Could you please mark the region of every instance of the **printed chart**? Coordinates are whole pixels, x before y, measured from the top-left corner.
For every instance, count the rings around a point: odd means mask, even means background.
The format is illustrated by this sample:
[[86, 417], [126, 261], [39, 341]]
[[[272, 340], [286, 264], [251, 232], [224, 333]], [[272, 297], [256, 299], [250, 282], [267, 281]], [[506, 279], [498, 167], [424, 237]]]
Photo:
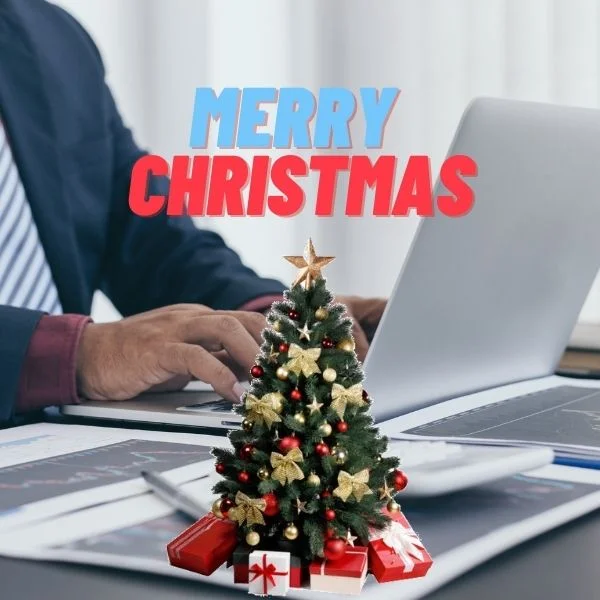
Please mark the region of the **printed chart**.
[[194, 445], [133, 439], [103, 446], [1, 468], [0, 469], [0, 512], [9, 511], [22, 505], [70, 493], [83, 491], [109, 484], [120, 483], [139, 477], [142, 470], [166, 471], [206, 460], [211, 457], [209, 448]]

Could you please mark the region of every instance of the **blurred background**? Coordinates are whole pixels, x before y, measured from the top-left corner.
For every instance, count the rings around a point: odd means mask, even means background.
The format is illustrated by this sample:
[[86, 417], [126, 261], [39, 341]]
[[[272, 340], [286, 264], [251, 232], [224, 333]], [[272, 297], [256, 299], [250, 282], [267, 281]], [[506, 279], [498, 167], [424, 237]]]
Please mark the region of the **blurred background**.
[[[397, 154], [401, 160], [412, 154], [430, 154], [434, 175], [442, 162], [463, 109], [472, 97], [484, 95], [600, 107], [600, 0], [452, 0], [337, 0], [323, 1], [240, 0], [58, 0], [89, 30], [104, 58], [108, 80], [124, 118], [141, 146], [169, 158], [175, 153], [190, 154], [188, 143], [195, 87], [304, 86], [316, 91], [321, 86], [372, 87], [395, 86], [403, 90], [387, 127], [382, 152]], [[293, 218], [198, 218], [198, 226], [217, 230], [259, 273], [289, 281], [293, 271], [280, 256], [300, 253], [308, 236], [312, 236], [318, 252], [339, 257], [326, 271], [330, 286], [337, 294], [389, 295], [416, 227], [417, 219], [334, 216], [330, 218], [315, 218], [309, 194], [304, 212]], [[583, 322], [600, 322], [600, 280], [596, 281], [580, 317]], [[92, 315], [98, 320], [109, 320], [119, 316], [105, 298], [97, 297]], [[356, 141], [355, 153], [365, 153]]]

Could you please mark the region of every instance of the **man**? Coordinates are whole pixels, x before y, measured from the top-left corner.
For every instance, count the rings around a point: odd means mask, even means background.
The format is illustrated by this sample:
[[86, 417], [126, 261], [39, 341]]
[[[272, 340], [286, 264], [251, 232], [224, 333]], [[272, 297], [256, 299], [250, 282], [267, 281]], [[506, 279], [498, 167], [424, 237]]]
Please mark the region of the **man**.
[[[189, 218], [158, 216], [146, 219], [134, 216], [128, 208], [128, 188], [132, 166], [142, 154], [123, 124], [105, 82], [102, 61], [92, 40], [76, 21], [62, 9], [41, 0], [0, 0], [0, 421], [53, 404], [78, 402], [82, 399], [123, 400], [155, 386], [178, 387], [193, 377], [208, 382], [225, 398], [238, 399], [242, 391], [231, 363], [248, 370], [258, 352], [264, 311], [285, 287], [279, 282], [258, 277], [215, 233], [196, 229]], [[342, 297], [357, 322], [355, 333], [359, 355], [365, 354], [368, 343], [361, 325], [376, 327], [385, 302]], [[95, 289], [102, 289], [126, 318], [116, 323], [94, 324], [87, 316]], [[165, 193], [167, 180], [152, 180], [150, 193]]]

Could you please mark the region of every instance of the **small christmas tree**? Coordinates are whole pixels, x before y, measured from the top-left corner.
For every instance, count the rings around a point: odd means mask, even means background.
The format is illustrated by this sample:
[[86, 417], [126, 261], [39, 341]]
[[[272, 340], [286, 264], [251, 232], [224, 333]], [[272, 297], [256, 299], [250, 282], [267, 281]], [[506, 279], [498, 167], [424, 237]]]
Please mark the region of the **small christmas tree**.
[[304, 256], [284, 257], [301, 270], [282, 301], [274, 303], [267, 317], [270, 327], [264, 330], [261, 353], [251, 371], [252, 384], [236, 411], [244, 417], [242, 429], [228, 434], [234, 450], [215, 449], [216, 469], [224, 477], [213, 490], [222, 497], [215, 502], [212, 512], [238, 522], [240, 537], [250, 546], [266, 547], [281, 546], [308, 560], [324, 556], [330, 560], [340, 559], [356, 538], [367, 541], [370, 527], [381, 528], [390, 520], [381, 509], [399, 510], [391, 495], [406, 485], [404, 473], [396, 470], [398, 459], [384, 456], [388, 440], [379, 434], [369, 414], [371, 400], [362, 385], [363, 372], [354, 350], [351, 319], [346, 315], [344, 306], [334, 301], [320, 270], [334, 258], [317, 256], [309, 239]]

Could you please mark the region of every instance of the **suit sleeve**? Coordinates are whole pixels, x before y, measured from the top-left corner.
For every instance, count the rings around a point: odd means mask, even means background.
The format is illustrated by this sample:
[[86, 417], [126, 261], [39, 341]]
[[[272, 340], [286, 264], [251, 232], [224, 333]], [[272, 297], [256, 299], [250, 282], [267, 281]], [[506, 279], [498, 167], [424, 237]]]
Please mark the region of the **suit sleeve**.
[[[129, 208], [128, 199], [131, 172], [135, 161], [145, 154], [136, 145], [129, 130], [124, 126], [109, 89], [104, 85], [105, 107], [108, 112], [114, 151], [114, 181], [107, 254], [104, 261], [102, 287], [120, 311], [127, 315], [170, 304], [187, 302], [204, 304], [215, 309], [235, 309], [252, 300], [263, 296], [280, 295], [285, 288], [280, 282], [260, 277], [243, 263], [238, 255], [228, 247], [219, 235], [210, 231], [197, 229], [189, 217], [169, 217], [163, 213], [153, 217], [144, 218], [134, 215]], [[148, 194], [168, 195], [169, 181], [166, 177], [150, 177]]]
[[0, 306], [0, 423], [8, 421], [14, 416], [14, 409], [18, 393], [21, 374], [31, 339], [43, 314], [41, 312], [6, 306]]

